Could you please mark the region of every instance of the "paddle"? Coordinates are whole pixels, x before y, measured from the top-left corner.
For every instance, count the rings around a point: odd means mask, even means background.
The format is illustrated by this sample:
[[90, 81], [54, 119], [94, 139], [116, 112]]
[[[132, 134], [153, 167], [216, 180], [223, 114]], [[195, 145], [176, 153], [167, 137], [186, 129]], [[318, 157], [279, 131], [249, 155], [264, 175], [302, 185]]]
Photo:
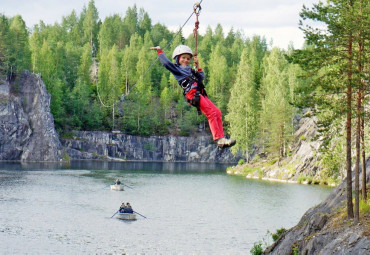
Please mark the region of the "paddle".
[[129, 186], [122, 183], [122, 185], [123, 185], [131, 189], [133, 189], [133, 188]]
[[119, 211], [118, 209], [116, 213], [115, 211], [115, 214], [111, 216], [111, 218], [116, 215]]
[[135, 213], [145, 218], [148, 218], [143, 215], [135, 211], [132, 211]]

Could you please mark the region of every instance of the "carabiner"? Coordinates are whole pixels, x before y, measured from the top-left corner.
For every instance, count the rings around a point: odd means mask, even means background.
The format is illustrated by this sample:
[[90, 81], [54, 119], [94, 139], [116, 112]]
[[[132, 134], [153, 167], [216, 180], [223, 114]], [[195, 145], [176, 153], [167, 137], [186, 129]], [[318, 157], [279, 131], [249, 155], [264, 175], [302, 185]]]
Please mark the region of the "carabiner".
[[194, 14], [195, 12], [198, 16], [202, 8], [201, 7], [200, 3], [198, 2], [196, 2], [193, 8], [194, 10]]

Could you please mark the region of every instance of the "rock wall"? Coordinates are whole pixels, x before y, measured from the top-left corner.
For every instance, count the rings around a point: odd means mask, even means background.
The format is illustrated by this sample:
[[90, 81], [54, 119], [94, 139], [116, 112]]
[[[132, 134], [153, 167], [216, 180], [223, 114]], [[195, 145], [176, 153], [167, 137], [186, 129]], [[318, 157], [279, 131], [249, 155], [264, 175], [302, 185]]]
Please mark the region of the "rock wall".
[[14, 82], [10, 83], [4, 79], [0, 80], [0, 160], [42, 161], [60, 161], [62, 158], [62, 147], [54, 127], [54, 120], [50, 110], [50, 96], [46, 88], [39, 75], [33, 74], [25, 70]]
[[217, 148], [216, 144], [212, 142], [211, 136], [205, 135], [201, 135], [197, 137], [154, 136], [146, 137], [121, 134], [115, 134], [96, 131], [92, 132], [82, 131], [73, 131], [74, 139], [62, 139], [62, 144], [66, 147], [71, 159], [101, 159], [124, 160], [151, 161], [178, 161], [201, 162], [219, 162], [226, 163], [237, 162], [241, 157], [241, 155], [234, 157], [228, 149], [221, 151]]
[[[265, 250], [263, 254], [293, 254], [293, 250], [299, 251], [299, 254], [311, 255], [316, 254], [320, 254], [324, 255], [329, 254], [359, 254], [370, 254], [370, 229], [369, 225], [370, 215], [360, 214], [361, 224], [356, 224], [352, 221], [348, 221], [344, 213], [346, 204], [346, 183], [344, 180], [339, 186], [334, 189], [326, 200], [317, 206], [310, 209], [306, 212], [297, 225], [286, 232], [272, 245]], [[370, 184], [370, 160], [367, 160], [367, 184]], [[353, 191], [354, 189], [354, 181], [353, 183]]]
[[[288, 157], [281, 162], [277, 162], [271, 166], [262, 168], [264, 171], [264, 178], [269, 179], [284, 180], [296, 182], [300, 176], [311, 176], [316, 179], [320, 179], [321, 164], [319, 163], [321, 152], [319, 150], [322, 144], [322, 139], [315, 139], [318, 133], [317, 129], [317, 117], [303, 117], [298, 121], [297, 129], [294, 134], [294, 141], [290, 149], [291, 149], [292, 155]], [[256, 173], [254, 177], [259, 177]]]

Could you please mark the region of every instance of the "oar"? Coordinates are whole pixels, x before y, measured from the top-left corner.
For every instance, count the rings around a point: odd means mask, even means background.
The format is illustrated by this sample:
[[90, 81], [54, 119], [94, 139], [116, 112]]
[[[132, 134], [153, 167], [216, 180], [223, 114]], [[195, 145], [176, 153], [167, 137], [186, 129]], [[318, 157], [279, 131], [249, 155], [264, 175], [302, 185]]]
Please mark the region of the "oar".
[[116, 213], [115, 211], [115, 214], [112, 215], [111, 218], [116, 215], [119, 211], [118, 209]]
[[122, 183], [122, 185], [123, 185], [131, 189], [133, 189], [133, 188], [129, 186]]
[[143, 215], [135, 211], [132, 211], [135, 213], [145, 218], [148, 218]]

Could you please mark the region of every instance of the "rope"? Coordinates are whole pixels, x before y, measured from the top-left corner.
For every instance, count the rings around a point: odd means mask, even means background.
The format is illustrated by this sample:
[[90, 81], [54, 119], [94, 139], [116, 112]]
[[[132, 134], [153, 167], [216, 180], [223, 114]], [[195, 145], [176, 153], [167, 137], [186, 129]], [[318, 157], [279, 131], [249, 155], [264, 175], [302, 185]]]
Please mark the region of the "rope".
[[194, 12], [192, 12], [196, 14], [196, 18], [195, 27], [193, 31], [195, 39], [195, 45], [194, 56], [197, 56], [197, 51], [198, 37], [199, 21], [198, 19], [201, 9], [200, 3], [196, 3], [194, 6]]

